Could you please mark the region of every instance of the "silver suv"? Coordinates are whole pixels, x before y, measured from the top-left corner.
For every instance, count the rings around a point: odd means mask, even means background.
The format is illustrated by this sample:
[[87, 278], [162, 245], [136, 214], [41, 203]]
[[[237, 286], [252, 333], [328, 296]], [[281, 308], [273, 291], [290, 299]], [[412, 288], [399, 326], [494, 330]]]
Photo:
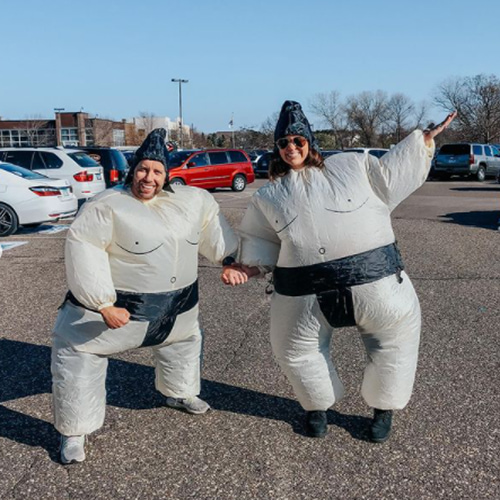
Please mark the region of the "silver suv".
[[486, 177], [496, 177], [500, 171], [500, 154], [499, 149], [495, 146], [487, 144], [467, 143], [457, 143], [453, 144], [445, 144], [439, 150], [433, 162], [433, 176], [437, 178], [448, 179], [453, 175], [465, 177], [473, 176], [480, 182], [484, 181]]

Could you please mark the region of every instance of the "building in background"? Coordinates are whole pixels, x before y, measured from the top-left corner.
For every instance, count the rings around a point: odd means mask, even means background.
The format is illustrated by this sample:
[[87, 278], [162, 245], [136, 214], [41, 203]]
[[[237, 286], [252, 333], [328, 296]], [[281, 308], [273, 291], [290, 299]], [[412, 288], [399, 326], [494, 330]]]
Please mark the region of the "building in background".
[[[145, 113], [138, 117], [127, 120], [116, 121], [105, 118], [99, 118], [98, 115], [92, 116], [84, 112], [69, 112], [62, 111], [56, 112], [53, 119], [32, 118], [23, 120], [5, 120], [0, 117], [0, 147], [43, 146], [111, 146], [115, 147], [124, 146], [135, 146], [140, 145], [151, 130], [162, 127], [167, 130], [167, 140], [178, 141], [180, 134], [179, 119], [174, 121], [167, 117], [161, 117]], [[184, 144], [188, 145], [192, 144], [192, 134], [189, 126], [183, 125], [183, 136]]]

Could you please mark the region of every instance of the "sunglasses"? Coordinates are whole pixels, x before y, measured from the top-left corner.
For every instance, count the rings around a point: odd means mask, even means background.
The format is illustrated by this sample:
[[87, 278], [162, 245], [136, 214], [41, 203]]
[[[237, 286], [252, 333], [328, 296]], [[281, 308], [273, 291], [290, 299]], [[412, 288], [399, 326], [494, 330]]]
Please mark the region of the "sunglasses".
[[306, 145], [307, 141], [308, 140], [303, 137], [297, 136], [299, 137], [289, 138], [282, 138], [276, 141], [276, 145], [277, 145], [279, 149], [285, 149], [290, 144], [288, 143], [292, 143], [298, 148], [302, 148]]

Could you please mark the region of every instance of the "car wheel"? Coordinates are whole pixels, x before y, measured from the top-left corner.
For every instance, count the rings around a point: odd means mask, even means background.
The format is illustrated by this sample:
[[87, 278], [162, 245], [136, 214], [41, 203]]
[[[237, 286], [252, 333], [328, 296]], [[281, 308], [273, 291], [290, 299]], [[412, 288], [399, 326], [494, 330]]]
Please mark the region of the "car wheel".
[[233, 178], [232, 185], [232, 190], [238, 192], [240, 192], [244, 190], [247, 184], [246, 179], [243, 175], [239, 174], [238, 174]]
[[17, 231], [19, 224], [17, 215], [13, 209], [7, 205], [0, 203], [0, 236], [8, 236], [13, 234]]
[[478, 170], [476, 174], [476, 179], [478, 182], [482, 182], [485, 180], [486, 176], [486, 172], [484, 166], [479, 166]]
[[169, 182], [171, 186], [181, 186], [185, 185], [185, 181], [183, 179], [179, 178], [174, 178]]

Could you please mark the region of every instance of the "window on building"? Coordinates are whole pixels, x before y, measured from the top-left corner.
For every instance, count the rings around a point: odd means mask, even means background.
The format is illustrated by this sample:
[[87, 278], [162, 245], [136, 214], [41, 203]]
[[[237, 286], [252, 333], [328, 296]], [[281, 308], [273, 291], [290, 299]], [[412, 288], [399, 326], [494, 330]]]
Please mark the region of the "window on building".
[[87, 146], [91, 146], [95, 144], [94, 139], [94, 133], [93, 128], [89, 128], [91, 127], [85, 129], [86, 143]]
[[61, 141], [63, 146], [77, 146], [79, 145], [78, 136], [78, 129], [76, 128], [61, 128]]
[[113, 142], [114, 146], [124, 146], [125, 144], [125, 131], [120, 129], [113, 129]]

